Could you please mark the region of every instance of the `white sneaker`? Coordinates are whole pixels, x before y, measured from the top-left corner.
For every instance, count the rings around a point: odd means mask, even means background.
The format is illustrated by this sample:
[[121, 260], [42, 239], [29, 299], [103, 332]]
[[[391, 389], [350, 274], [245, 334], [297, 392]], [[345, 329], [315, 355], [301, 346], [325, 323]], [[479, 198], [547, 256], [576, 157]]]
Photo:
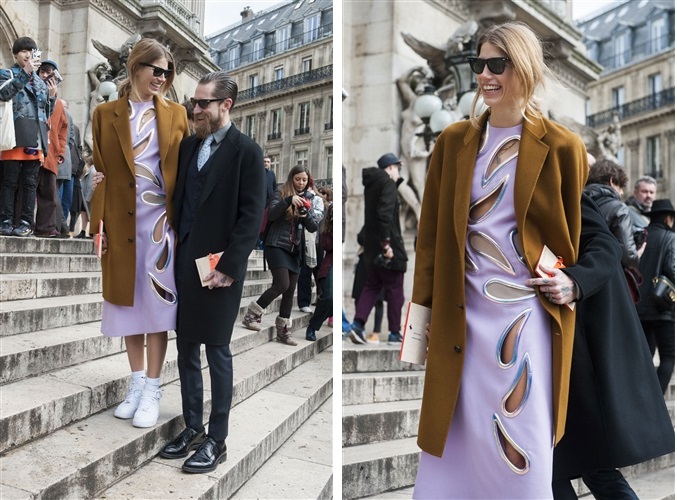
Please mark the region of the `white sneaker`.
[[311, 313], [312, 311], [312, 310], [309, 306], [305, 306], [300, 308], [300, 311], [306, 313]]
[[116, 408], [114, 415], [116, 418], [127, 419], [133, 418], [139, 405], [142, 391], [145, 381], [145, 380], [139, 385], [130, 384], [125, 400]]
[[162, 391], [159, 389], [144, 389], [141, 393], [140, 401], [132, 422], [134, 427], [146, 428], [154, 426], [157, 422], [160, 410], [160, 400], [162, 396]]

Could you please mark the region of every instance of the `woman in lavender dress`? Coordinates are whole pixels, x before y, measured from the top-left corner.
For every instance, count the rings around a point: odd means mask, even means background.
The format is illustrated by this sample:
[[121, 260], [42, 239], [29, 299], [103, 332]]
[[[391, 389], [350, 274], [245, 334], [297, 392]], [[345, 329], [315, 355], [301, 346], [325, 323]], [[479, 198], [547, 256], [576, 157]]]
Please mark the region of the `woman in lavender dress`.
[[159, 417], [160, 377], [167, 346], [167, 330], [175, 329], [177, 298], [174, 274], [175, 233], [173, 227], [173, 194], [177, 173], [179, 143], [189, 132], [185, 108], [163, 98], [173, 82], [174, 61], [168, 50], [154, 39], [143, 39], [134, 46], [127, 61], [128, 77], [120, 83], [118, 100], [100, 105], [96, 108], [93, 119], [94, 165], [105, 176], [93, 194], [90, 232], [96, 232], [101, 219], [104, 225], [102, 244], [103, 298], [102, 333], [106, 336], [124, 336], [132, 375], [126, 399], [115, 409], [115, 416], [124, 419], [132, 419], [135, 427], [149, 427], [155, 425]]
[[[480, 85], [470, 120], [450, 125], [437, 139], [428, 176], [417, 244], [413, 302], [432, 308], [430, 338], [418, 441], [422, 451], [414, 498], [508, 499], [551, 498], [553, 444], [562, 437], [566, 407], [575, 314], [567, 305], [577, 297], [574, 282], [559, 269], [547, 269], [554, 277], [542, 287], [530, 286], [544, 244], [568, 265], [576, 263], [581, 221], [580, 200], [587, 173], [586, 151], [581, 139], [542, 116], [534, 93], [549, 77], [538, 38], [521, 22], [491, 26], [478, 40], [478, 57], [468, 59]], [[475, 111], [480, 95], [490, 110], [477, 117]]]

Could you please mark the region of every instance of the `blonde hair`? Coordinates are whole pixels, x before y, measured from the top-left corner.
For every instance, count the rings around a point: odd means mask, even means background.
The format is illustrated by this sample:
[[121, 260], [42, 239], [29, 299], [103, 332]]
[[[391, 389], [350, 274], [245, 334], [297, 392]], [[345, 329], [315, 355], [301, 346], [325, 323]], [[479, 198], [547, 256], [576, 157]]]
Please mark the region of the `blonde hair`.
[[131, 51], [127, 61], [127, 76], [120, 83], [118, 89], [120, 96], [131, 95], [132, 89], [135, 83], [136, 77], [139, 71], [145, 68], [144, 64], [151, 64], [158, 59], [163, 57], [167, 59], [168, 63], [168, 68], [173, 71], [165, 80], [158, 95], [158, 99], [161, 104], [166, 105], [164, 98], [165, 95], [171, 87], [174, 79], [174, 60], [170, 51], [158, 41], [150, 38], [143, 38], [135, 44]]
[[[540, 99], [535, 93], [539, 90], [544, 90], [550, 81], [557, 82], [557, 76], [546, 66], [542, 46], [538, 37], [527, 25], [521, 22], [510, 22], [488, 27], [481, 35], [478, 41], [477, 48], [478, 56], [483, 44], [490, 43], [504, 52], [509, 59], [522, 88], [522, 93], [515, 98], [522, 111], [522, 116], [528, 121], [528, 115], [539, 116], [541, 112]], [[475, 127], [479, 129], [479, 121], [476, 111], [481, 92], [477, 92], [472, 104], [470, 116], [471, 122]]]

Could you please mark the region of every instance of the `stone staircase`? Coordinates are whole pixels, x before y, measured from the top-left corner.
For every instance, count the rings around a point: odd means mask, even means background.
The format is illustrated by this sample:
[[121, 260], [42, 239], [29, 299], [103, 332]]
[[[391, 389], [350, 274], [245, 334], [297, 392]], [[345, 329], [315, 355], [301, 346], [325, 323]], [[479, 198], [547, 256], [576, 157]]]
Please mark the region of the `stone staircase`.
[[[343, 474], [342, 483], [344, 499], [369, 498], [411, 498], [417, 471], [420, 451], [416, 443], [420, 407], [423, 390], [424, 367], [399, 362], [399, 347], [386, 345], [383, 337], [381, 343], [358, 346], [344, 340], [342, 350], [342, 371], [343, 413], [342, 418]], [[675, 500], [675, 453], [621, 470], [641, 500]], [[675, 383], [674, 376], [666, 395], [666, 401], [674, 423]], [[580, 498], [593, 498], [580, 479], [574, 484]]]
[[[122, 338], [105, 338], [99, 333], [102, 299], [99, 261], [92, 254], [92, 241], [2, 237], [0, 241], [0, 499], [117, 498], [330, 498], [332, 493], [331, 442], [332, 340], [330, 328], [319, 330], [317, 342], [306, 342], [304, 333], [310, 314], [292, 312], [293, 336], [299, 344], [296, 348], [275, 343], [274, 311], [264, 316], [260, 333], [235, 325], [231, 347], [234, 358], [234, 390], [226, 461], [210, 474], [189, 475], [180, 471], [183, 460], [166, 460], [156, 456], [161, 447], [183, 428], [174, 332], [170, 332], [170, 340], [162, 376], [163, 396], [158, 424], [150, 429], [133, 428], [130, 421], [113, 418], [114, 407], [124, 398], [129, 381], [129, 368]], [[264, 272], [261, 251], [253, 251], [250, 259], [238, 322], [249, 303], [270, 285], [270, 272]], [[205, 368], [205, 418], [211, 409], [209, 374]], [[278, 311], [279, 298], [268, 310]]]

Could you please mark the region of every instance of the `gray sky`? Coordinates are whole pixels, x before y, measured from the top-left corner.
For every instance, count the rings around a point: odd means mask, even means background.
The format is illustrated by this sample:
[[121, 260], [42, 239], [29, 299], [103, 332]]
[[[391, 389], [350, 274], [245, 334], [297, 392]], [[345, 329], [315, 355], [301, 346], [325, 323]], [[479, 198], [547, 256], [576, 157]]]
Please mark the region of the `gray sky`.
[[247, 5], [256, 13], [282, 3], [287, 3], [279, 0], [274, 1], [260, 0], [206, 0], [205, 11], [204, 34], [208, 35], [220, 30], [241, 20], [240, 13]]
[[579, 18], [586, 17], [590, 14], [596, 11], [611, 7], [615, 3], [625, 3], [627, 0], [572, 0], [572, 16], [574, 20]]

